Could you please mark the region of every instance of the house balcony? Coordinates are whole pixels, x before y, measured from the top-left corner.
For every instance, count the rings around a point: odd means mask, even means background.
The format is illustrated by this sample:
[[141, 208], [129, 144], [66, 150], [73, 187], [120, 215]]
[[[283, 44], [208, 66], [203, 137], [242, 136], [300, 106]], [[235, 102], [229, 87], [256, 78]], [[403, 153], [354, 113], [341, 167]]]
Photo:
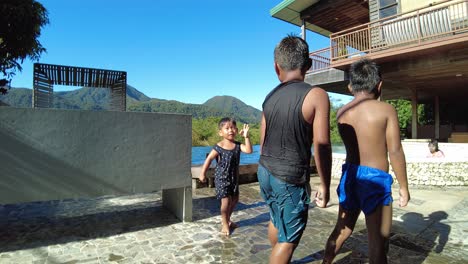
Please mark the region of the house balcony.
[[380, 63], [417, 57], [425, 56], [434, 52], [452, 50], [466, 47], [468, 42], [468, 0], [458, 0], [456, 1], [448, 1], [428, 7], [400, 14], [350, 28], [330, 35], [330, 47], [309, 53], [313, 63], [308, 73], [312, 74], [333, 68], [345, 71], [351, 63], [364, 56], [368, 57]]

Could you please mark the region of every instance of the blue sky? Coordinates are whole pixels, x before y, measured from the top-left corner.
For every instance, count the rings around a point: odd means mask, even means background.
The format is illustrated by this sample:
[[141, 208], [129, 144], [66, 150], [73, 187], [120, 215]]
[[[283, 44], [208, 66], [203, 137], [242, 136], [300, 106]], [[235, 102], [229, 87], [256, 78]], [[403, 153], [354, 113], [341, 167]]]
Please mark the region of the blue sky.
[[[46, 63], [127, 71], [127, 83], [152, 98], [175, 100], [187, 103], [201, 104], [216, 95], [226, 95], [233, 96], [254, 107], [260, 109], [265, 95], [279, 83], [273, 68], [273, 48], [288, 33], [300, 34], [300, 28], [271, 17], [268, 11], [282, 1], [257, 1], [245, 0], [229, 1], [209, 0], [195, 1], [191, 0], [175, 1], [147, 0], [82, 0], [78, 1], [48, 0], [37, 0], [45, 6], [49, 13], [50, 24], [43, 28], [40, 41], [47, 50], [41, 57], [39, 62]], [[32, 61], [26, 60], [22, 65], [23, 71], [17, 73], [12, 82], [13, 87], [32, 88]], [[327, 47], [329, 43], [329, 39], [308, 31], [306, 37], [312, 51]], [[71, 90], [77, 87], [53, 86], [56, 91]], [[331, 94], [331, 98], [341, 98]]]

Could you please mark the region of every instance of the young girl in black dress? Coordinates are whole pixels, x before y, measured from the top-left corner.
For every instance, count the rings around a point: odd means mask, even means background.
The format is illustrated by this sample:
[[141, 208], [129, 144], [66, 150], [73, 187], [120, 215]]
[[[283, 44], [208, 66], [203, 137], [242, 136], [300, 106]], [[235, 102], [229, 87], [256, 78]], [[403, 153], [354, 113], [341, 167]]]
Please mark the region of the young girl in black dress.
[[215, 145], [207, 157], [203, 165], [199, 178], [201, 182], [206, 182], [206, 173], [212, 161], [216, 158], [217, 164], [215, 170], [215, 179], [216, 197], [221, 200], [221, 218], [222, 224], [221, 233], [229, 237], [231, 229], [235, 228], [237, 225], [230, 220], [231, 215], [239, 199], [239, 186], [238, 182], [239, 170], [240, 152], [248, 153], [252, 153], [252, 148], [248, 134], [249, 128], [248, 124], [244, 124], [240, 134], [245, 140], [244, 144], [234, 140], [238, 132], [238, 130], [235, 119], [225, 117], [221, 119], [218, 124], [219, 129], [218, 133], [223, 139]]

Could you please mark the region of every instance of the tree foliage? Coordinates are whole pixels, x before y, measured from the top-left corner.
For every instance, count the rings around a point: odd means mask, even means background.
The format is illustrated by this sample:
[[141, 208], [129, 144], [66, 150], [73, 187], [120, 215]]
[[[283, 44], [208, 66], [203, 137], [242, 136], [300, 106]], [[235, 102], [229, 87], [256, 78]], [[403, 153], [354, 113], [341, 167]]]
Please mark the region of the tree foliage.
[[[388, 100], [387, 102], [394, 106], [397, 112], [399, 122], [400, 130], [402, 134], [401, 137], [407, 137], [406, 131], [408, 131], [408, 127], [412, 124], [412, 108], [411, 101], [400, 99], [396, 100]], [[418, 116], [418, 124], [424, 125], [429, 124], [433, 122], [432, 113], [432, 105], [418, 104], [417, 110]]]
[[406, 100], [388, 100], [387, 102], [391, 104], [396, 110], [398, 115], [399, 125], [401, 129], [402, 129], [406, 128], [409, 123], [411, 122], [412, 118], [412, 109], [411, 102]]
[[[217, 143], [222, 139], [218, 134], [218, 123], [221, 117], [209, 117], [205, 118], [192, 118], [192, 146], [211, 146]], [[333, 106], [331, 109], [330, 120], [330, 135], [332, 143], [341, 143], [342, 141], [338, 131], [336, 119], [336, 114], [338, 107]], [[250, 130], [249, 131], [251, 144], [255, 145], [260, 144], [260, 123], [249, 123]], [[239, 131], [243, 126], [243, 122], [238, 121], [237, 124]], [[238, 136], [237, 141], [243, 142], [242, 137]]]
[[336, 106], [332, 105], [330, 112], [330, 137], [331, 143], [341, 143], [342, 141], [342, 140], [339, 134], [336, 116], [338, 110], [340, 106]]
[[[192, 146], [212, 146], [223, 139], [218, 135], [218, 123], [221, 118], [217, 117], [209, 117], [204, 119], [200, 118], [192, 118]], [[249, 135], [251, 144], [256, 145], [260, 143], [260, 124], [249, 124]], [[239, 133], [242, 128], [244, 123], [240, 122], [237, 122], [237, 126], [239, 129]], [[240, 142], [244, 142], [244, 140], [239, 134], [235, 139]]]
[[27, 58], [34, 60], [38, 60], [45, 49], [41, 44], [38, 39], [41, 33], [41, 28], [49, 23], [47, 11], [43, 5], [34, 0], [2, 0], [0, 4], [0, 71], [5, 78], [0, 79], [1, 93], [7, 93], [4, 87], [10, 82], [6, 79], [11, 79], [17, 70], [22, 71], [21, 63]]

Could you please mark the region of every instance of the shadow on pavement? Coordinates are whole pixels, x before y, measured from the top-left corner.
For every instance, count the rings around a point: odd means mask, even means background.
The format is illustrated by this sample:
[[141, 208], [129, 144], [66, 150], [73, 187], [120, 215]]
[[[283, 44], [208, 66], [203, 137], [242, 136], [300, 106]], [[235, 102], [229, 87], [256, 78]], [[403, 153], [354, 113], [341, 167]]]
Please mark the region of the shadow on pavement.
[[265, 223], [269, 222], [270, 218], [270, 217], [269, 213], [264, 213], [260, 214], [255, 216], [255, 217], [248, 219], [241, 220], [236, 223], [241, 227], [247, 226], [260, 224], [261, 223]]
[[[215, 216], [220, 215], [220, 201], [213, 196], [208, 197], [194, 198], [192, 202], [193, 208], [193, 221], [201, 220]], [[234, 212], [263, 206], [267, 205], [263, 202], [256, 202], [249, 204], [242, 202], [244, 201], [239, 201], [235, 208], [234, 207]]]
[[[448, 214], [443, 211], [437, 211], [430, 214], [426, 217], [419, 213], [411, 212], [404, 214], [401, 218], [404, 222], [394, 222], [394, 228], [400, 231], [390, 234], [389, 245], [390, 247], [388, 257], [389, 263], [395, 263], [394, 260], [398, 263], [405, 263], [420, 264], [424, 263], [430, 252], [441, 253], [444, 249], [449, 237], [451, 227], [441, 221], [448, 218]], [[368, 251], [367, 232], [366, 228], [355, 232], [352, 236], [347, 240], [337, 256], [334, 262], [338, 264], [359, 263], [368, 263], [367, 253]], [[294, 260], [290, 263], [299, 264], [316, 262], [322, 260], [324, 251], [322, 250], [313, 253], [303, 258]]]
[[451, 227], [441, 221], [448, 218], [448, 214], [444, 211], [436, 211], [425, 217], [420, 213], [413, 212], [409, 212], [401, 216], [403, 222], [395, 224], [394, 225], [404, 229], [405, 232], [392, 233], [390, 239], [390, 245], [399, 248], [404, 249], [404, 255], [401, 257], [416, 264], [423, 263], [430, 253], [433, 252], [440, 254], [443, 250], [448, 241]]
[[448, 219], [448, 214], [443, 211], [437, 211], [430, 214], [426, 217], [419, 213], [411, 212], [404, 214], [401, 218], [403, 221], [402, 226], [410, 231], [416, 227], [424, 227], [424, 230], [417, 230], [417, 236], [422, 238], [428, 241], [428, 243], [422, 247], [416, 247], [417, 250], [422, 251], [430, 251], [432, 250], [437, 253], [441, 253], [443, 250], [448, 240], [451, 229], [450, 225], [440, 222], [443, 220]]
[[[76, 216], [58, 216], [54, 214], [45, 214], [40, 211], [56, 211], [53, 207], [57, 207], [59, 203], [53, 202], [35, 203], [30, 203], [26, 206], [22, 205], [7, 205], [2, 207], [0, 211], [0, 233], [0, 252], [4, 252], [60, 244], [97, 238], [109, 237], [127, 232], [159, 227], [169, 225], [180, 222], [176, 217], [167, 210], [159, 203], [154, 201], [142, 203], [141, 208], [131, 209], [122, 208], [122, 206], [109, 206], [105, 208], [107, 212], [100, 212]], [[90, 208], [97, 208], [97, 202], [88, 202]], [[86, 207], [78, 209], [86, 211]], [[23, 206], [23, 208], [18, 208], [18, 206]], [[20, 212], [22, 213], [15, 217]]]

